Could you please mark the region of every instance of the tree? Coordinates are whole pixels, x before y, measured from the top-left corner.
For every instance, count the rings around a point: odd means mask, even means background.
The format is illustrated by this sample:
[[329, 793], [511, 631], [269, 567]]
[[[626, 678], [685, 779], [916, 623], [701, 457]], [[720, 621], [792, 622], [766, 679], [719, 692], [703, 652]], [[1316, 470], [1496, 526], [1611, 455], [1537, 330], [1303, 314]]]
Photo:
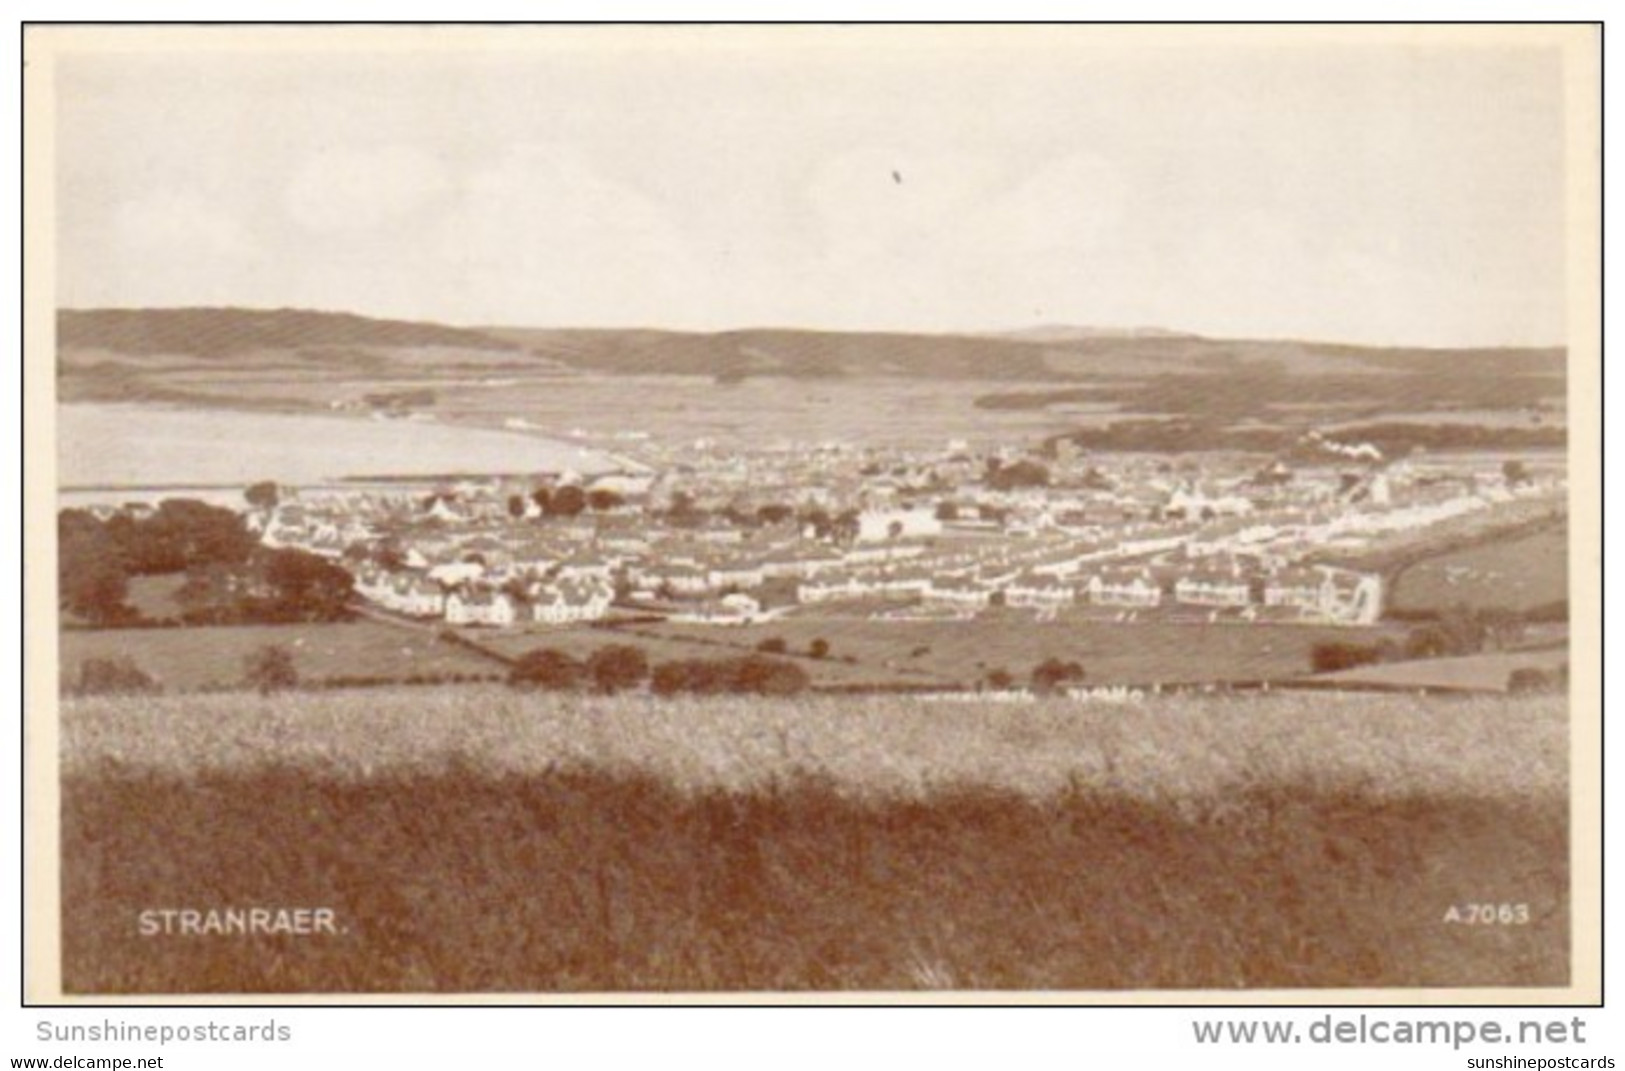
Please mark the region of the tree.
[[245, 681], [262, 695], [267, 695], [296, 687], [299, 682], [299, 676], [292, 653], [285, 645], [264, 645], [251, 652], [245, 659]]
[[681, 693], [711, 695], [730, 693], [781, 696], [797, 694], [810, 686], [810, 678], [801, 667], [789, 662], [759, 655], [713, 660], [689, 659], [661, 663], [655, 667], [651, 679], [651, 689], [656, 695], [669, 696]]
[[162, 688], [158, 681], [140, 668], [127, 656], [88, 659], [80, 665], [77, 679], [66, 689], [72, 695], [119, 695], [152, 694], [161, 692]]
[[1016, 678], [1008, 670], [1001, 668], [995, 668], [986, 672], [985, 681], [989, 687], [996, 690], [1007, 690], [1014, 686]]
[[1314, 673], [1330, 673], [1378, 663], [1382, 660], [1384, 652], [1378, 645], [1340, 642], [1322, 642], [1311, 646], [1311, 667]]
[[94, 624], [110, 624], [133, 616], [133, 611], [126, 603], [128, 584], [124, 557], [116, 540], [95, 516], [84, 510], [64, 510], [58, 516], [59, 605], [62, 609], [82, 617]]
[[549, 512], [552, 494], [551, 489], [545, 486], [539, 486], [531, 492], [531, 499], [544, 514]]
[[1515, 487], [1530, 481], [1530, 476], [1526, 466], [1523, 461], [1516, 459], [1507, 459], [1502, 466], [1502, 473], [1505, 484], [1509, 487]]
[[650, 669], [647, 656], [640, 647], [622, 644], [615, 644], [596, 649], [586, 663], [586, 672], [596, 691], [607, 694], [638, 687], [649, 677]]
[[617, 508], [624, 504], [624, 498], [615, 491], [605, 488], [599, 488], [587, 493], [587, 503], [594, 512], [606, 512]]
[[587, 498], [585, 493], [579, 486], [567, 485], [557, 489], [552, 495], [546, 508], [549, 515], [555, 516], [574, 517], [583, 512], [587, 505]]
[[274, 481], [266, 480], [254, 483], [247, 487], [244, 492], [245, 500], [256, 509], [267, 512], [275, 508], [279, 501], [279, 487]]
[[1116, 490], [1116, 483], [1095, 467], [1091, 466], [1082, 477], [1080, 483], [1086, 489], [1107, 491]]
[[1412, 629], [1407, 635], [1404, 647], [1404, 656], [1409, 659], [1420, 659], [1440, 657], [1449, 653], [1450, 639], [1443, 629], [1432, 625], [1428, 625]]
[[667, 511], [667, 522], [674, 527], [692, 528], [698, 526], [703, 519], [704, 515], [688, 492], [680, 490], [672, 493]]
[[1482, 631], [1482, 646], [1488, 649], [1504, 650], [1514, 645], [1522, 639], [1525, 629], [1524, 621], [1519, 614], [1505, 607], [1491, 606], [1480, 608], [1477, 613], [1477, 621]]
[[736, 661], [733, 666], [731, 691], [766, 696], [781, 696], [798, 694], [811, 685], [809, 675], [800, 666], [777, 659], [752, 655]]
[[510, 685], [516, 687], [531, 687], [552, 690], [573, 690], [581, 684], [586, 668], [577, 660], [564, 652], [547, 648], [539, 648], [524, 654], [511, 667], [508, 680]]
[[1036, 694], [1047, 695], [1060, 691], [1064, 685], [1080, 682], [1085, 679], [1085, 672], [1081, 664], [1076, 661], [1063, 662], [1057, 658], [1051, 657], [1044, 660], [1030, 672], [1030, 687]]
[[1050, 474], [1048, 468], [1038, 462], [1026, 459], [1020, 460], [1009, 466], [1001, 466], [997, 459], [989, 459], [985, 480], [986, 484], [994, 490], [1010, 490], [1027, 487], [1042, 487], [1050, 484]]
[[400, 542], [398, 538], [391, 536], [380, 541], [373, 550], [373, 557], [377, 564], [387, 571], [394, 572], [400, 571], [406, 567], [406, 558]]
[[244, 562], [258, 545], [258, 541], [235, 511], [189, 499], [165, 499], [159, 506], [157, 513], [140, 526], [178, 553], [180, 563], [176, 568], [161, 571], [175, 571], [188, 565], [215, 562], [234, 564]]
[[857, 538], [861, 529], [860, 512], [856, 509], [847, 509], [836, 516], [832, 523], [832, 534], [839, 542], [852, 542]]
[[788, 643], [781, 637], [770, 637], [762, 640], [758, 643], [756, 649], [760, 652], [770, 654], [783, 654], [788, 652]]
[[229, 566], [214, 564], [193, 566], [186, 571], [185, 580], [175, 593], [175, 601], [182, 608], [184, 620], [191, 621], [230, 620], [235, 614], [237, 575]]
[[348, 571], [315, 554], [295, 548], [277, 548], [264, 553], [260, 571], [264, 584], [273, 591], [274, 611], [284, 619], [319, 621], [339, 620], [348, 616], [348, 603], [353, 593], [353, 578]]
[[525, 497], [517, 493], [508, 495], [507, 504], [507, 511], [510, 517], [517, 520], [523, 517], [526, 513], [527, 505]]
[[1482, 650], [1489, 633], [1489, 628], [1483, 615], [1474, 611], [1464, 604], [1458, 604], [1443, 612], [1440, 617], [1439, 625], [1447, 638], [1448, 647], [1446, 653], [1452, 655], [1460, 655], [1476, 653]]
[[766, 504], [757, 509], [756, 514], [760, 523], [766, 525], [778, 525], [790, 520], [794, 515], [794, 511], [790, 506], [782, 504]]
[[953, 522], [959, 519], [959, 508], [954, 502], [945, 500], [939, 503], [935, 510], [935, 518], [942, 522]]
[[1506, 686], [1508, 691], [1514, 693], [1525, 693], [1551, 690], [1558, 685], [1554, 675], [1535, 667], [1520, 667], [1509, 672]]
[[799, 518], [803, 526], [812, 528], [816, 538], [823, 539], [828, 538], [832, 531], [833, 521], [827, 510], [816, 506], [803, 512]]
[[709, 664], [702, 660], [687, 659], [663, 662], [655, 666], [651, 675], [650, 686], [653, 693], [660, 696], [669, 696], [684, 692], [705, 692], [711, 690], [716, 677]]
[[820, 637], [813, 639], [809, 645], [809, 654], [816, 659], [824, 659], [830, 654], [831, 648], [830, 643], [825, 639]]

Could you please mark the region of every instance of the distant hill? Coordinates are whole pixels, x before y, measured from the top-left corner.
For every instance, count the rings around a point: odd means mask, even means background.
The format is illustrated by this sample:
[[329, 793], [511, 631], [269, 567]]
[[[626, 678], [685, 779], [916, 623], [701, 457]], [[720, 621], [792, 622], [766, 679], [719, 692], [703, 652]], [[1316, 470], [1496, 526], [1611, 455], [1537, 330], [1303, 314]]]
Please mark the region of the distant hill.
[[488, 327], [480, 330], [560, 363], [586, 370], [625, 374], [660, 372], [685, 375], [830, 377], [896, 376], [913, 378], [1044, 381], [1179, 374], [1231, 374], [1244, 367], [1291, 376], [1402, 374], [1461, 376], [1562, 376], [1567, 369], [1564, 349], [1371, 347], [1285, 340], [1222, 340], [1158, 329], [1134, 329], [1125, 334], [1096, 329], [1058, 327], [1013, 336], [820, 331], [763, 328], [710, 333], [604, 329], [541, 329]]
[[865, 332], [825, 332], [790, 329], [748, 329], [707, 334], [654, 331], [505, 329], [486, 329], [489, 334], [519, 344], [537, 355], [585, 370], [621, 374], [670, 374], [715, 376], [725, 378], [767, 375], [805, 378], [887, 376], [936, 379], [991, 379], [1038, 380], [1058, 378], [1048, 363], [1043, 348], [1022, 342], [971, 336]]
[[387, 376], [413, 365], [421, 375], [423, 349], [459, 350], [461, 365], [484, 362], [505, 368], [628, 374], [672, 374], [735, 379], [759, 376], [803, 378], [876, 377], [1059, 383], [1100, 379], [1142, 380], [1148, 377], [1217, 377], [1252, 388], [1252, 380], [1412, 375], [1456, 379], [1564, 376], [1564, 350], [1380, 348], [1298, 341], [1213, 339], [1155, 328], [1116, 329], [1047, 325], [1000, 336], [758, 328], [705, 333], [636, 329], [465, 328], [316, 311], [219, 308], [59, 310], [58, 343], [65, 367], [98, 368], [108, 359], [184, 358], [222, 370], [283, 355], [307, 366]]
[[478, 350], [512, 351], [514, 344], [475, 331], [432, 324], [374, 319], [351, 314], [288, 309], [254, 310], [235, 308], [177, 308], [169, 309], [139, 309], [59, 310], [57, 318], [58, 348], [92, 349], [132, 355], [179, 355], [208, 359], [228, 358], [247, 353], [331, 346], [400, 347], [453, 347]]
[[1198, 335], [1149, 326], [1118, 327], [1083, 326], [1060, 324], [1041, 324], [1023, 328], [1000, 332], [988, 332], [987, 337], [1003, 338], [1022, 341], [1051, 343], [1106, 338], [1168, 338], [1199, 339]]

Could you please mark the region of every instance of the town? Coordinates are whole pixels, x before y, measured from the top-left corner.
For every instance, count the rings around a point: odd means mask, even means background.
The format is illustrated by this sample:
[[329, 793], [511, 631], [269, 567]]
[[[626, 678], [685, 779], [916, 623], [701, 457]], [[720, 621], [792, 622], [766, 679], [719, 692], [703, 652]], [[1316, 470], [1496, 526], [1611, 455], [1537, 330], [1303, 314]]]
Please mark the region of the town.
[[737, 625], [838, 608], [883, 620], [967, 620], [995, 606], [1028, 610], [1040, 621], [1070, 614], [1128, 623], [1152, 617], [1211, 622], [1373, 625], [1384, 612], [1381, 576], [1336, 563], [1499, 506], [1561, 494], [1561, 474], [1455, 458], [1384, 461], [1374, 451], [1311, 434], [1306, 443], [1325, 457], [1298, 464], [1216, 454], [1178, 460], [1146, 455], [1085, 456], [1062, 441], [1052, 452], [972, 451], [961, 441], [930, 451], [826, 445], [744, 454], [703, 441], [660, 453], [658, 467], [584, 477], [572, 473], [277, 490], [247, 517], [265, 545], [299, 548], [340, 562], [353, 574], [356, 592], [385, 612], [461, 626], [521, 627], [600, 621], [619, 611], [699, 624]]

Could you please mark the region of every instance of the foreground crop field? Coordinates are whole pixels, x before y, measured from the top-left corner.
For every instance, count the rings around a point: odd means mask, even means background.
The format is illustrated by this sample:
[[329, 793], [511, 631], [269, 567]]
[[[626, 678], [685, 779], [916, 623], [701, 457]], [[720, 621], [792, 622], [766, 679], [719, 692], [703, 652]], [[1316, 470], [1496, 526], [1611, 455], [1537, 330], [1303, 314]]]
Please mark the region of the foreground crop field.
[[[64, 985], [72, 993], [927, 989], [1561, 985], [1568, 979], [1566, 704], [1555, 698], [1456, 700], [1353, 696], [1166, 699], [1130, 707], [929, 703], [898, 699], [694, 703], [520, 695], [497, 689], [420, 690], [71, 701], [62, 711]], [[306, 936], [141, 935], [140, 911], [254, 906], [331, 908], [337, 931]], [[1526, 902], [1531, 922], [1517, 927], [1471, 927], [1443, 921], [1452, 904]]]

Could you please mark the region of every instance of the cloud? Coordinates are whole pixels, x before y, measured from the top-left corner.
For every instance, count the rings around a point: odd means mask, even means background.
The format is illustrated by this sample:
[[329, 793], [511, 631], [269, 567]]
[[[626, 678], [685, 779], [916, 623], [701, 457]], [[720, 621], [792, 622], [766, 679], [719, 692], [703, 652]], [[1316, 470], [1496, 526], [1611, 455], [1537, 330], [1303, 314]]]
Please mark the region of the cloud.
[[120, 251], [138, 259], [144, 257], [158, 263], [167, 263], [170, 256], [190, 260], [238, 260], [254, 255], [256, 246], [245, 227], [203, 195], [187, 191], [165, 191], [125, 202], [116, 209], [113, 220], [113, 232]]
[[1075, 152], [1048, 163], [1027, 179], [994, 198], [974, 220], [972, 241], [991, 245], [1007, 257], [1016, 258], [1051, 250], [1091, 251], [1123, 223], [1127, 192], [1118, 171], [1096, 155]]
[[258, 236], [215, 198], [194, 190], [174, 189], [111, 202], [101, 225], [85, 228], [88, 236], [77, 250], [59, 263], [59, 301], [66, 305], [223, 304], [242, 302], [258, 295], [251, 287], [268, 261]]
[[945, 231], [961, 225], [966, 212], [974, 210], [999, 179], [999, 167], [971, 155], [867, 147], [830, 157], [815, 169], [804, 193], [814, 212], [819, 239], [826, 260], [838, 266], [854, 266], [879, 258], [918, 255], [921, 246], [937, 242]]
[[292, 174], [283, 201], [288, 217], [301, 226], [315, 232], [367, 230], [385, 223], [398, 222], [423, 211], [451, 187], [446, 169], [434, 156], [406, 145], [327, 149], [305, 160]]
[[437, 254], [444, 268], [438, 278], [486, 316], [541, 315], [543, 322], [624, 322], [628, 309], [643, 309], [652, 322], [688, 322], [706, 280], [679, 219], [664, 203], [601, 169], [580, 152], [558, 145], [516, 145], [460, 183], [438, 225]]

